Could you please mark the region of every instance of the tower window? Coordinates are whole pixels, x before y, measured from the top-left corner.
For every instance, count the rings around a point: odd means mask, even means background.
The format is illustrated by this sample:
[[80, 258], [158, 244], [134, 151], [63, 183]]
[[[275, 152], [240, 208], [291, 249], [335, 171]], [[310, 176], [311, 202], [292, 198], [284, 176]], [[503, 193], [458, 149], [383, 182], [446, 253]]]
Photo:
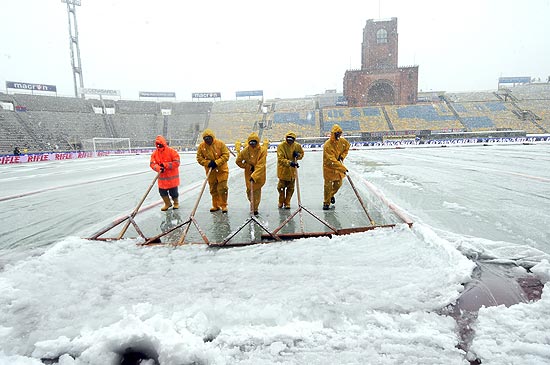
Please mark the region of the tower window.
[[387, 31], [384, 29], [379, 29], [376, 34], [376, 38], [377, 44], [386, 43], [388, 42], [387, 37]]

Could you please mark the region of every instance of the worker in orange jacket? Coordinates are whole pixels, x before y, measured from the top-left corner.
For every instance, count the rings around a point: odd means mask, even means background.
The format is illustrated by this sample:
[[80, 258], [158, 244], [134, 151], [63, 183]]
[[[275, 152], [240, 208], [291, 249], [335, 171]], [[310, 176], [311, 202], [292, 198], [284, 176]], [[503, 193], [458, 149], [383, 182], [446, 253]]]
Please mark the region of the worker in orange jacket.
[[[179, 196], [178, 187], [180, 183], [179, 174], [180, 157], [176, 150], [168, 146], [166, 139], [162, 135], [157, 135], [155, 142], [156, 149], [152, 154], [150, 160], [150, 166], [155, 172], [160, 172], [158, 183], [159, 193], [164, 202], [164, 206], [160, 210], [164, 211], [173, 206], [173, 209], [179, 209]], [[173, 199], [173, 205], [170, 200], [170, 196]]]
[[342, 181], [348, 171], [343, 162], [349, 152], [350, 144], [345, 138], [341, 137], [343, 132], [342, 128], [337, 123], [332, 126], [330, 138], [323, 144], [323, 165], [324, 191], [323, 210], [328, 210], [330, 207], [330, 203], [334, 204], [335, 200], [334, 196], [340, 188], [342, 184]]

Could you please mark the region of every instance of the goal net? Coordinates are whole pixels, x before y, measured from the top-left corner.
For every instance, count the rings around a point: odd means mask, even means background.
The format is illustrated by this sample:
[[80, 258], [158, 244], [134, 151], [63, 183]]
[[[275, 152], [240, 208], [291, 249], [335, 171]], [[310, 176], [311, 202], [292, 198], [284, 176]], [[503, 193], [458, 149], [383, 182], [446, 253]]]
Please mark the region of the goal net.
[[83, 140], [83, 149], [88, 152], [93, 152], [93, 157], [115, 154], [131, 154], [131, 145], [130, 138], [91, 138], [93, 139]]

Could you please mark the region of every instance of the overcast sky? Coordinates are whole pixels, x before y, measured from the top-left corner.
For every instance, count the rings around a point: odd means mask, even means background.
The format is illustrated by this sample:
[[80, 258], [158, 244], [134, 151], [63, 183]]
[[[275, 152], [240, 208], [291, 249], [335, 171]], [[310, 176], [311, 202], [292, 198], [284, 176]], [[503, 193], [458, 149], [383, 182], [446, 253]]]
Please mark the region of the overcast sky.
[[[550, 0], [465, 0], [461, 1], [421, 0], [342, 0], [338, 1], [256, 0], [220, 0], [198, 1], [164, 0], [83, 0], [76, 12], [85, 87], [120, 90], [123, 99], [138, 99], [138, 91], [175, 91], [179, 100], [191, 100], [191, 92], [222, 92], [222, 100], [235, 99], [235, 91], [263, 90], [266, 98], [288, 98], [323, 93], [327, 88], [342, 92], [345, 70], [361, 68], [361, 46], [363, 29], [368, 19], [398, 18], [399, 66], [419, 65], [419, 90], [471, 91], [496, 89], [499, 76], [530, 76], [546, 81], [550, 73]], [[59, 0], [2, 0], [0, 4], [0, 90], [5, 91], [5, 81], [15, 81], [56, 85], [59, 95], [74, 96], [69, 47], [69, 30], [66, 6]]]

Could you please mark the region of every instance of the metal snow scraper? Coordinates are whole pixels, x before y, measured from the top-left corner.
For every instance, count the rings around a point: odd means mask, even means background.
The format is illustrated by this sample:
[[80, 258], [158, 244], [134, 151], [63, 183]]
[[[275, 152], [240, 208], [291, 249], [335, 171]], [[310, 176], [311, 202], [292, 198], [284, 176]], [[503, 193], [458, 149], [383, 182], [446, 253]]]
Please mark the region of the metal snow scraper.
[[[319, 217], [301, 204], [301, 195], [299, 181], [299, 177], [298, 168], [295, 168], [295, 175], [297, 198], [298, 206], [297, 210], [292, 213], [280, 226], [275, 229], [272, 233], [276, 235], [282, 239], [288, 240], [308, 237], [327, 236], [335, 234], [339, 231], [327, 222]], [[305, 232], [303, 218], [302, 214], [303, 210], [309, 214], [332, 231], [329, 232]], [[287, 233], [278, 235], [278, 232], [290, 222], [297, 214], [299, 215], [300, 225], [300, 232], [294, 233]], [[269, 236], [261, 237], [265, 239], [269, 239]], [[296, 158], [294, 158], [294, 162], [297, 162]]]
[[[271, 233], [284, 240], [290, 240], [302, 238], [319, 237], [331, 237], [334, 235], [343, 235], [371, 230], [378, 228], [390, 228], [395, 226], [395, 224], [377, 225], [371, 217], [366, 207], [353, 182], [348, 174], [346, 174], [348, 180], [356, 196], [368, 218], [372, 226], [337, 229], [302, 205], [301, 201], [298, 170], [296, 169], [295, 174], [298, 203], [298, 209], [294, 212], [278, 227]], [[331, 230], [330, 231], [310, 232], [305, 232], [302, 215], [302, 210], [308, 213], [313, 217]], [[299, 214], [300, 220], [300, 232], [279, 234], [278, 232], [294, 218], [296, 214]], [[262, 235], [262, 239], [269, 240], [271, 236], [267, 235]]]
[[[136, 231], [143, 239], [147, 240], [147, 239], [138, 226], [134, 219], [138, 212], [141, 206], [150, 192], [152, 188], [160, 176], [160, 172], [158, 172], [146, 191], [144, 195], [135, 208], [129, 215], [123, 218], [117, 220], [108, 226], [97, 232], [87, 239], [94, 240], [107, 241], [118, 240], [122, 239], [127, 230], [132, 223]], [[115, 227], [119, 225], [124, 222], [126, 222], [124, 227], [116, 238], [105, 238], [99, 236], [101, 236]]]
[[201, 187], [200, 193], [188, 219], [184, 222], [154, 237], [148, 239], [143, 243], [139, 244], [143, 246], [157, 244], [161, 243], [160, 238], [184, 226], [185, 228], [178, 241], [171, 243], [167, 243], [175, 246], [179, 246], [185, 244], [185, 239], [189, 230], [191, 223], [194, 224], [198, 231], [205, 244], [211, 244], [207, 237], [198, 224], [195, 218], [195, 214], [205, 189], [206, 184], [208, 181], [209, 176], [213, 168], [209, 168], [205, 178]]
[[[250, 207], [249, 218], [236, 230], [230, 234], [221, 242], [211, 242], [202, 230], [194, 217], [205, 188], [211, 170], [209, 170], [201, 188], [200, 193], [189, 217], [185, 222], [168, 229], [153, 237], [147, 238], [135, 222], [134, 218], [158, 178], [158, 174], [148, 188], [145, 194], [131, 214], [114, 222], [107, 227], [92, 235], [89, 239], [93, 240], [108, 241], [121, 240], [131, 223], [144, 242], [138, 244], [143, 246], [162, 245], [180, 246], [186, 244], [205, 244], [213, 248], [224, 248], [244, 246], [266, 243], [277, 241], [314, 237], [331, 237], [335, 235], [344, 235], [372, 230], [378, 228], [392, 228], [397, 224], [376, 224], [369, 213], [365, 204], [349, 175], [346, 176], [356, 196], [371, 224], [367, 226], [346, 228], [338, 228], [322, 219], [302, 204], [298, 172], [295, 170], [298, 204], [298, 208], [283, 221], [278, 227], [271, 231], [267, 227], [254, 213], [253, 181], [250, 192]], [[400, 219], [404, 223], [412, 227], [412, 221], [396, 207], [389, 203], [375, 187], [367, 181], [363, 179], [369, 190]], [[326, 231], [306, 231], [303, 220], [303, 211], [328, 228]], [[300, 226], [298, 232], [279, 233], [297, 214], [300, 219]], [[202, 239], [202, 242], [185, 242], [191, 224], [195, 225]], [[178, 240], [173, 242], [162, 242], [161, 238], [184, 226], [186, 227]], [[250, 240], [245, 239], [244, 242], [232, 242], [240, 231], [250, 225], [252, 236]], [[127, 223], [118, 236], [113, 238], [107, 238], [99, 237], [123, 222]], [[255, 235], [254, 229], [258, 225], [265, 233], [259, 237]]]
[[253, 231], [254, 224], [258, 226], [264, 230], [271, 239], [279, 241], [281, 240], [277, 235], [271, 232], [265, 227], [263, 223], [259, 221], [255, 214], [254, 207], [254, 200], [253, 189], [254, 183], [252, 179], [250, 182], [250, 192], [249, 196], [250, 206], [250, 211], [249, 218], [238, 228], [232, 233], [228, 236], [220, 243], [210, 243], [209, 246], [214, 247], [229, 247], [242, 246], [256, 244], [262, 242], [255, 242], [253, 241], [245, 243], [230, 243], [231, 239], [237, 235], [242, 229], [249, 225], [250, 225]]

